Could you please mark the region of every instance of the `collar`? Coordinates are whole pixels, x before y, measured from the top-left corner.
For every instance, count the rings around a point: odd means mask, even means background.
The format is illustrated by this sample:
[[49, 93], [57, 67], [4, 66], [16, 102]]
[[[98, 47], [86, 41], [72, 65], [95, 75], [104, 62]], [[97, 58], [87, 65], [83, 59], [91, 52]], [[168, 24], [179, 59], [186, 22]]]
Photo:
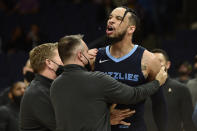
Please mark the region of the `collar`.
[[70, 65], [65, 65], [64, 68], [64, 72], [66, 72], [76, 70], [82, 70], [87, 71], [87, 69], [86, 68], [76, 64], [68, 64]]
[[42, 75], [38, 74], [37, 73], [34, 80], [39, 81], [40, 81], [45, 84], [48, 85], [46, 86], [50, 88], [51, 84], [53, 81], [53, 80], [46, 77]]
[[164, 82], [164, 86], [163, 84], [162, 87], [167, 88], [169, 87], [167, 86], [170, 80], [171, 79], [169, 75], [168, 76], [165, 83]]

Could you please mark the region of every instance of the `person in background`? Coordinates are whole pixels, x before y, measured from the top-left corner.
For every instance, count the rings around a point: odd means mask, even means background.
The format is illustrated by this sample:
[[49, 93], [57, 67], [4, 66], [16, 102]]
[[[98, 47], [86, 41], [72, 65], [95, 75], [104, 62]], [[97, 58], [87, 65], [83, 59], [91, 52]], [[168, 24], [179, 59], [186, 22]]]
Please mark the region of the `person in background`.
[[188, 84], [187, 83], [191, 78], [190, 79], [190, 75], [192, 68], [192, 66], [186, 61], [184, 62], [179, 66], [178, 71], [178, 77], [176, 79], [180, 82], [184, 84]]
[[[24, 82], [26, 86], [27, 88], [29, 84], [32, 80], [33, 80], [34, 76], [33, 70], [30, 64], [30, 62], [28, 59], [25, 65], [22, 70], [23, 70]], [[9, 103], [10, 101], [8, 94], [9, 94], [10, 87], [8, 87], [4, 89], [0, 94], [0, 106], [3, 105], [5, 105]]]
[[188, 81], [187, 86], [189, 88], [192, 98], [193, 107], [195, 107], [195, 105], [197, 102], [197, 56], [195, 56], [194, 64], [193, 68], [193, 72], [194, 78]]
[[19, 81], [19, 82], [14, 83], [13, 86], [10, 87], [8, 95], [10, 100], [10, 101], [7, 105], [3, 106], [0, 107], [0, 131], [19, 131], [18, 122], [19, 113], [20, 107], [20, 103], [26, 88], [26, 86], [24, 82]]
[[[192, 117], [193, 109], [192, 104], [191, 95], [187, 87], [183, 84], [173, 79], [168, 75], [168, 77], [166, 82], [162, 87], [164, 90], [164, 94], [166, 99], [168, 110], [168, 118], [167, 131], [180, 131], [184, 129], [184, 131], [195, 131], [197, 130], [194, 126], [193, 122], [192, 121]], [[156, 57], [160, 60], [161, 64], [161, 65], [165, 66], [167, 73], [169, 69], [171, 64], [169, 57], [165, 51], [161, 49], [154, 49], [152, 51]], [[148, 131], [158, 131], [153, 121], [153, 120], [150, 109], [151, 103], [149, 99], [146, 103], [145, 108], [146, 108], [145, 113], [145, 118], [147, 125]]]

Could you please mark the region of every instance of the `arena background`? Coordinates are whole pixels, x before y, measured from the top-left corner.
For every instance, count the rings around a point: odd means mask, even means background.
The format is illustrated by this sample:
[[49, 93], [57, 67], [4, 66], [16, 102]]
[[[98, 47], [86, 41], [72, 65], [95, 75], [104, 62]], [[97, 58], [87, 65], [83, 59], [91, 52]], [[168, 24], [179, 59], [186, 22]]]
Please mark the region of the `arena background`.
[[140, 31], [135, 34], [135, 43], [143, 46], [150, 50], [154, 48], [163, 48], [168, 54], [172, 62], [172, 66], [170, 70], [170, 75], [175, 78], [177, 74], [176, 71], [181, 62], [188, 61], [192, 65], [194, 57], [197, 53], [197, 7], [196, 9], [197, 1], [195, 0], [0, 0], [0, 91], [9, 86], [14, 82], [23, 79], [22, 69], [28, 58], [28, 53], [34, 46], [48, 42], [56, 42], [61, 37], [65, 35], [76, 34], [84, 34], [84, 39], [90, 48], [97, 47], [101, 47], [105, 45], [104, 41], [106, 21], [109, 12], [114, 8], [121, 5], [125, 5], [136, 10], [141, 19]]

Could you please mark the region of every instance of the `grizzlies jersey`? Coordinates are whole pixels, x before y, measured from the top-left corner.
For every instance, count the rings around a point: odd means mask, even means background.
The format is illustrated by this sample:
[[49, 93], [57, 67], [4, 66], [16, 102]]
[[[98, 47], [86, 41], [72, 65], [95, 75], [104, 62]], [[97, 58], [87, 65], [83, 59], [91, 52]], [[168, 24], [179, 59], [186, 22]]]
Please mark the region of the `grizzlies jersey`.
[[[120, 58], [116, 58], [111, 55], [109, 50], [110, 46], [108, 46], [104, 48], [100, 48], [97, 54], [95, 64], [95, 71], [100, 71], [104, 73], [109, 75], [115, 79], [121, 82], [131, 86], [136, 86], [142, 84], [146, 82], [146, 79], [145, 79], [141, 69], [141, 63], [143, 54], [145, 50], [142, 46], [135, 45], [133, 49], [126, 55]], [[112, 126], [112, 131], [146, 131], [146, 128], [144, 120], [144, 101], [134, 105], [117, 105], [117, 108], [122, 109], [129, 108], [136, 111], [136, 113], [131, 117], [124, 120], [131, 123], [131, 125], [129, 126], [118, 125], [116, 126]]]

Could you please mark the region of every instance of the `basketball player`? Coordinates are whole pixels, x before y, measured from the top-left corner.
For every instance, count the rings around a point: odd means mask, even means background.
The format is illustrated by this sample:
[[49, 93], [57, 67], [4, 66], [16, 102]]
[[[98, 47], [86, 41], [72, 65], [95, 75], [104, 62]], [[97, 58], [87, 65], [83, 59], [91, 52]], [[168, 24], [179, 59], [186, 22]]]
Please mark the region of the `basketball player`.
[[[94, 56], [96, 52], [97, 53], [94, 65], [94, 71], [101, 71], [107, 74], [121, 82], [131, 86], [139, 85], [153, 80], [161, 67], [159, 60], [150, 52], [144, 48], [136, 44], [132, 43], [133, 34], [137, 27], [139, 20], [136, 14], [132, 9], [125, 7], [119, 7], [114, 9], [111, 13], [107, 22], [107, 26], [106, 33], [108, 41], [110, 45], [100, 49], [98, 51], [94, 50], [90, 51], [90, 55]], [[117, 108], [122, 109], [129, 108], [136, 111], [135, 115], [124, 120], [132, 124], [130, 126], [126, 125], [120, 125], [112, 126], [112, 131], [146, 131], [146, 126], [144, 120], [144, 106], [145, 100], [135, 105], [118, 105]], [[157, 125], [159, 131], [165, 131], [166, 129], [167, 111], [166, 104], [163, 93], [162, 87], [158, 92], [151, 97], [153, 106], [152, 107], [155, 122]]]

